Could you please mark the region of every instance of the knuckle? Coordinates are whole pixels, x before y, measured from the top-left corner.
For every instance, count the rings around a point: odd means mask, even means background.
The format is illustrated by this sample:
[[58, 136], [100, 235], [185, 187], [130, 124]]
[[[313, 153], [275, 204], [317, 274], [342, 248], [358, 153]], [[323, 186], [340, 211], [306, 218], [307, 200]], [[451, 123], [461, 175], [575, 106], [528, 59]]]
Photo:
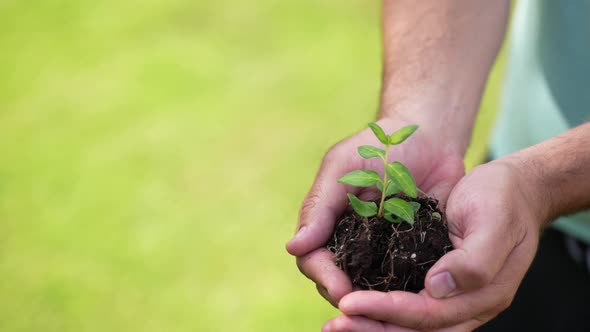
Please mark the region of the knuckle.
[[[310, 214], [311, 214], [318, 204], [326, 194], [319, 178], [316, 178], [316, 182], [312, 186], [310, 190], [303, 201], [299, 211], [299, 219], [301, 224], [306, 224]], [[318, 176], [330, 165], [340, 162], [342, 154], [341, 152], [343, 148], [341, 143], [337, 143], [326, 153], [324, 157], [318, 173]]]
[[297, 257], [296, 264], [300, 272], [310, 279], [317, 283], [321, 284], [322, 286], [326, 286], [323, 281], [326, 281], [325, 275], [330, 272], [330, 269], [333, 263], [332, 262], [331, 257], [327, 256], [330, 254], [326, 249], [320, 249], [312, 252], [304, 256]]
[[325, 168], [327, 164], [328, 165], [329, 165], [335, 162], [337, 162], [337, 159], [340, 154], [336, 148], [331, 148], [324, 156], [322, 160], [321, 167], [321, 168]]
[[432, 325], [427, 323], [425, 317], [427, 316], [423, 316], [419, 318], [412, 324], [411, 329], [419, 331], [428, 331], [433, 329]]
[[511, 305], [514, 299], [514, 295], [508, 295], [510, 296], [506, 296], [500, 303], [497, 308], [497, 313], [499, 313], [509, 308]]
[[305, 198], [302, 203], [299, 213], [299, 219], [301, 224], [305, 224], [309, 216], [311, 211], [315, 208], [318, 197], [317, 193], [315, 193], [313, 189], [312, 190]]
[[419, 314], [416, 315], [414, 321], [409, 324], [411, 329], [419, 331], [427, 331], [435, 329], [440, 326], [438, 326], [437, 318], [440, 313], [433, 311], [431, 306], [429, 305], [427, 301], [423, 301], [423, 306]]
[[340, 156], [344, 153], [347, 153], [349, 148], [344, 144], [344, 140], [333, 145], [329, 149], [324, 157], [324, 161], [326, 158], [330, 159], [329, 158]]
[[478, 192], [474, 192], [470, 190], [464, 190], [453, 194], [452, 201], [454, 203], [449, 203], [447, 207], [447, 217], [455, 222], [463, 223], [474, 216], [479, 216], [482, 212], [487, 214], [486, 208], [482, 206], [482, 202], [486, 201]]
[[496, 317], [505, 310], [509, 308], [512, 303], [514, 296], [508, 296], [504, 298], [499, 302], [499, 303], [490, 310], [475, 317], [473, 318], [477, 321], [482, 325]]
[[339, 318], [341, 319], [335, 319], [332, 323], [332, 327], [334, 331], [342, 332], [351, 331], [352, 325], [350, 320]]
[[323, 157], [321, 167], [323, 167], [335, 161], [341, 153], [342, 148], [341, 148], [339, 144], [336, 144], [329, 149]]
[[448, 324], [446, 323], [447, 319], [444, 318], [432, 319], [433, 315], [430, 314], [422, 316], [415, 321], [410, 328], [417, 331], [431, 331], [446, 327]]
[[320, 284], [316, 283], [316, 289], [317, 291], [324, 299], [333, 304], [334, 301], [333, 300], [328, 291], [325, 287]]
[[486, 285], [491, 281], [493, 277], [491, 269], [488, 268], [485, 263], [480, 261], [474, 260], [470, 260], [465, 266], [465, 270], [466, 280], [468, 280], [470, 288], [478, 288], [482, 287]]
[[322, 160], [321, 167], [322, 169], [330, 165], [341, 163], [350, 155], [350, 150], [351, 148], [349, 144], [346, 144], [346, 141], [342, 141], [335, 144], [327, 151]]
[[473, 331], [473, 327], [477, 328], [485, 324], [495, 317], [496, 317], [496, 314], [495, 314], [485, 313], [487, 314], [483, 314], [473, 317], [472, 322], [473, 320], [474, 326], [469, 329], [466, 328], [465, 331]]
[[306, 196], [303, 201], [299, 213], [299, 219], [301, 224], [307, 224], [307, 219], [308, 221], [310, 215], [317, 206], [318, 201], [320, 201], [323, 195], [323, 191], [322, 186], [318, 184], [314, 184], [310, 190], [310, 191]]
[[309, 256], [304, 256], [302, 257], [297, 257], [296, 262], [296, 264], [300, 272], [305, 275], [306, 273], [305, 274], [306, 268], [305, 270], [306, 263], [309, 259]]

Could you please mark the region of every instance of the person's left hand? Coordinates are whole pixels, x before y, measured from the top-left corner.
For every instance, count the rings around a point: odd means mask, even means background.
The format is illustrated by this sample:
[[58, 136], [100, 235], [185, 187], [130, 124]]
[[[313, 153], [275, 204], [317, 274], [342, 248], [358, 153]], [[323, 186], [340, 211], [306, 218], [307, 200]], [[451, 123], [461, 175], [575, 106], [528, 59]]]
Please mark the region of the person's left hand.
[[444, 331], [471, 331], [487, 322], [509, 306], [519, 285], [534, 257], [538, 243], [540, 225], [548, 216], [547, 205], [542, 192], [518, 164], [511, 159], [501, 159], [476, 168], [461, 180], [452, 191], [447, 204], [447, 214], [451, 239], [455, 249], [444, 256], [430, 269], [426, 277], [425, 289], [418, 294], [400, 291], [387, 292], [357, 291], [344, 296], [338, 305], [343, 314], [327, 322], [323, 327], [322, 332], [345, 332]]

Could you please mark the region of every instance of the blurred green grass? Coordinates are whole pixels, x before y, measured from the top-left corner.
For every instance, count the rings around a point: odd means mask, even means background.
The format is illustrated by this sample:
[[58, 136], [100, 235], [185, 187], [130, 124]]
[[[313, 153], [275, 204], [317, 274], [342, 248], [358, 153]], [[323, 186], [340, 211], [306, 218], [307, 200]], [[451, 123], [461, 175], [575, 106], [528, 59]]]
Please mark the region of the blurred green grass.
[[[314, 286], [300, 275], [283, 248], [294, 227], [299, 204], [327, 147], [364, 126], [376, 112], [380, 72], [379, 7], [365, 2], [297, 1], [262, 0], [255, 3], [228, 1], [89, 1], [85, 0], [7, 1], [0, 2], [0, 331], [318, 331], [323, 321], [337, 313], [316, 295]], [[482, 159], [495, 107], [500, 69], [495, 70], [466, 162], [469, 168]]]

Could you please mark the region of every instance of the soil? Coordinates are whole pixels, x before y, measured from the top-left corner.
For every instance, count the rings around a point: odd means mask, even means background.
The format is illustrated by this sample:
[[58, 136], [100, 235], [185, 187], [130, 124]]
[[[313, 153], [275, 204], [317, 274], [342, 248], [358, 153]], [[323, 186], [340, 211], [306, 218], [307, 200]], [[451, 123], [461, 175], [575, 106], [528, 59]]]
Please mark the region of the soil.
[[[419, 197], [414, 199], [401, 195], [396, 196], [409, 201], [416, 201], [422, 205], [416, 216], [414, 226], [405, 222], [397, 223], [392, 223], [382, 218], [372, 217], [368, 218], [360, 216], [351, 210], [346, 212], [336, 226], [333, 236], [326, 246], [335, 256], [335, 262], [351, 279], [354, 286], [359, 289], [384, 291], [401, 290], [417, 293], [424, 288], [424, 282], [427, 271], [441, 257], [453, 248], [448, 235], [448, 228], [444, 214], [438, 207], [438, 201], [428, 197]], [[435, 211], [441, 215], [440, 219], [436, 216]]]

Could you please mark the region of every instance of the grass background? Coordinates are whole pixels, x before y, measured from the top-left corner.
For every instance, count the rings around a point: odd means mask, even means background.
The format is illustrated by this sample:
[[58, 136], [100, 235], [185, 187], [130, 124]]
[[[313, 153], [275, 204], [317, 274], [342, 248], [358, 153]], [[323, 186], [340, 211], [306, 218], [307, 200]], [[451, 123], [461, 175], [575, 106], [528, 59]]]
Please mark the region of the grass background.
[[[294, 227], [299, 203], [309, 186], [323, 153], [330, 145], [365, 126], [376, 112], [380, 72], [379, 9], [376, 3], [319, 1], [178, 1], [0, 0], [0, 331], [313, 331], [336, 312], [316, 295], [314, 286], [301, 275], [283, 248]], [[466, 162], [469, 168], [483, 157], [496, 102], [501, 66], [494, 71]]]

